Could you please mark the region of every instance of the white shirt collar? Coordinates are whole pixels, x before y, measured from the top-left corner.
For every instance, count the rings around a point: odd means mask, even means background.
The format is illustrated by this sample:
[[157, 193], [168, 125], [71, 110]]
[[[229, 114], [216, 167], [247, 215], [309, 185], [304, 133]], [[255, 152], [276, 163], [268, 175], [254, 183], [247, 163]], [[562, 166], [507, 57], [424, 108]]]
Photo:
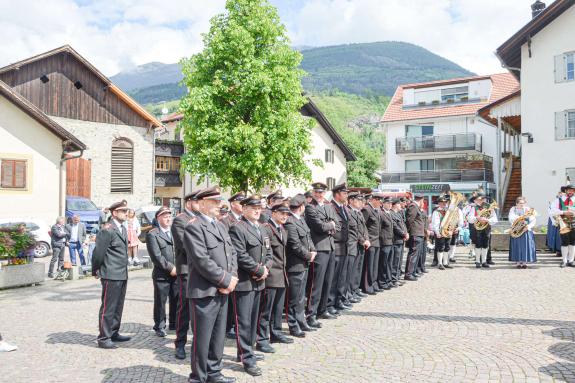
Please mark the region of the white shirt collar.
[[115, 224], [120, 231], [122, 230], [123, 224], [118, 221], [119, 220], [113, 219], [114, 224]]

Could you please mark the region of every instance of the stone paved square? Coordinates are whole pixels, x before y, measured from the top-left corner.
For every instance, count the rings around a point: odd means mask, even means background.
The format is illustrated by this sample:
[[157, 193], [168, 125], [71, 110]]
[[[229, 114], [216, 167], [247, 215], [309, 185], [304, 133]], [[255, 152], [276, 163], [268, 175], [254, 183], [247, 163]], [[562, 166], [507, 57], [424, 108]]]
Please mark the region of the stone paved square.
[[[263, 377], [253, 378], [242, 372], [241, 365], [235, 361], [235, 345], [227, 339], [225, 353], [225, 374], [237, 377], [242, 382], [575, 382], [575, 309], [572, 303], [575, 269], [558, 267], [559, 260], [551, 255], [540, 255], [538, 264], [526, 270], [518, 270], [506, 261], [507, 254], [495, 254], [496, 267], [477, 270], [466, 254], [460, 253], [454, 269], [441, 271], [434, 269], [419, 281], [365, 299], [338, 320], [323, 321], [323, 328], [290, 345], [277, 345], [277, 352], [261, 363], [264, 373]], [[78, 281], [59, 282], [49, 281], [40, 286], [0, 292], [0, 330], [6, 339], [19, 346], [19, 351], [0, 354], [0, 382], [185, 382], [190, 370], [188, 361], [178, 361], [173, 356], [173, 332], [165, 339], [156, 337], [152, 329], [152, 285], [149, 269], [130, 273], [122, 331], [134, 338], [116, 350], [103, 350], [96, 347], [97, 317], [101, 291], [99, 281], [90, 278]]]

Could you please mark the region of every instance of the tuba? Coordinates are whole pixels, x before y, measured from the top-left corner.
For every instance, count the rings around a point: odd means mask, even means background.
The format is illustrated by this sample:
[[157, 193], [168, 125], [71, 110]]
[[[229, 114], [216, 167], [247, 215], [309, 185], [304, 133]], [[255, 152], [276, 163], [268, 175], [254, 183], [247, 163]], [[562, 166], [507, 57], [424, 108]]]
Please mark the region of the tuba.
[[[485, 218], [489, 219], [493, 213], [495, 209], [499, 207], [496, 201], [493, 201], [487, 208], [483, 209], [479, 212], [478, 217]], [[486, 229], [489, 225], [490, 224], [486, 222], [482, 222], [476, 221], [478, 222], [475, 222], [474, 226], [477, 231], [481, 231]]]
[[532, 216], [536, 216], [537, 212], [532, 208], [524, 214], [519, 217], [513, 222], [509, 232], [510, 236], [514, 238], [518, 238], [522, 236], [528, 229], [528, 218]]
[[450, 203], [447, 209], [447, 211], [441, 222], [440, 227], [441, 236], [445, 238], [450, 238], [459, 224], [459, 204], [466, 200], [463, 194], [455, 192], [450, 192]]
[[554, 226], [558, 226], [559, 228], [559, 232], [561, 235], [569, 233], [571, 230], [570, 226], [568, 225], [560, 215], [557, 215], [553, 217], [553, 222]]

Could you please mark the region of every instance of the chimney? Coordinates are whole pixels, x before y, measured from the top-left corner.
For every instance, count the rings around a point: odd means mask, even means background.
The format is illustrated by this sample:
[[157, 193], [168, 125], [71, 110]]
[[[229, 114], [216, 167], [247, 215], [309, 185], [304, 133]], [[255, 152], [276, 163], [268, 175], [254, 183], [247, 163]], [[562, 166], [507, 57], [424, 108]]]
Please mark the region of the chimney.
[[546, 7], [546, 4], [539, 0], [536, 1], [536, 2], [531, 5], [532, 13], [532, 18], [534, 18], [538, 16]]

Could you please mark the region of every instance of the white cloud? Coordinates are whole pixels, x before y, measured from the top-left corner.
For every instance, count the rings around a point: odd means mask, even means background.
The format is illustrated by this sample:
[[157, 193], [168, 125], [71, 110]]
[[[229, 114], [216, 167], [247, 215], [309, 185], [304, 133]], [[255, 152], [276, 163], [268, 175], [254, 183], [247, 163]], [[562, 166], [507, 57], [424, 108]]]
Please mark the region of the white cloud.
[[[210, 18], [223, 10], [225, 0], [75, 0], [0, 0], [0, 36], [5, 37], [0, 47], [0, 66], [5, 65], [65, 44], [70, 44], [107, 75], [112, 75], [123, 69], [153, 61], [175, 62], [200, 50], [202, 46], [201, 33], [208, 31]], [[466, 68], [479, 73], [503, 71], [493, 53], [495, 48], [530, 19], [529, 1], [520, 0], [299, 0], [302, 6], [295, 8], [291, 0], [273, 0], [271, 2], [288, 11], [289, 19], [285, 21], [293, 44], [319, 46], [356, 42], [395, 40], [412, 42], [454, 61]]]

